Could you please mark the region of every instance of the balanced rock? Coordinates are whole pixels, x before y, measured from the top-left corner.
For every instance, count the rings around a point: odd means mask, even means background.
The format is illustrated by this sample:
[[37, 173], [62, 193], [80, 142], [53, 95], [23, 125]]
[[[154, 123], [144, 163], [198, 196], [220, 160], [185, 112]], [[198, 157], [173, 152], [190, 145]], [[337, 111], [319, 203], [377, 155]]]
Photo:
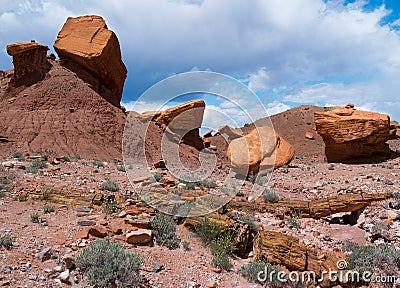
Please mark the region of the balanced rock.
[[49, 48], [45, 45], [40, 44], [33, 41], [31, 42], [18, 42], [7, 45], [6, 49], [8, 54], [13, 57], [14, 71], [14, 85], [17, 87], [22, 85], [29, 86], [42, 80], [49, 68], [46, 55]]
[[[68, 18], [58, 35], [54, 45], [55, 50], [61, 59], [70, 70], [79, 70], [79, 65], [96, 77], [111, 93], [111, 96], [103, 91], [102, 87], [97, 87], [97, 91], [111, 103], [119, 108], [125, 79], [126, 79], [127, 70], [121, 59], [121, 53], [118, 40], [114, 32], [108, 29], [103, 17], [92, 15], [73, 18]], [[76, 73], [81, 77], [85, 73]], [[96, 83], [89, 83], [98, 86], [102, 86]]]
[[267, 173], [269, 169], [287, 164], [291, 161], [294, 155], [294, 149], [290, 144], [278, 135], [275, 132], [271, 127], [263, 126], [255, 129], [247, 135], [236, 139], [230, 142], [227, 153], [228, 158], [231, 162], [232, 168], [236, 173], [243, 175], [247, 175], [251, 173], [260, 173], [260, 175]]
[[368, 162], [387, 157], [390, 153], [389, 145], [384, 142], [390, 139], [390, 120], [388, 115], [379, 113], [356, 110], [352, 108], [339, 108], [326, 112], [316, 112], [314, 116], [317, 131], [322, 137], [325, 143], [325, 151], [328, 162], [340, 162], [349, 163]]

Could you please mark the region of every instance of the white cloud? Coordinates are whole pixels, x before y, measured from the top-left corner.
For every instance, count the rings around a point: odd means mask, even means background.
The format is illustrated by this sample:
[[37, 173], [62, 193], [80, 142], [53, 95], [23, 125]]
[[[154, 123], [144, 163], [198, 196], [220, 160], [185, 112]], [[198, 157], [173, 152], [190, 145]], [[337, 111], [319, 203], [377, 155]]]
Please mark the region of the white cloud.
[[[249, 87], [257, 91], [268, 89], [284, 91], [286, 96], [282, 100], [300, 103], [357, 102], [360, 106], [366, 103], [375, 103], [373, 108], [393, 114], [400, 119], [400, 109], [395, 110], [398, 100], [400, 65], [400, 40], [399, 31], [390, 28], [400, 24], [399, 19], [382, 27], [380, 20], [390, 12], [383, 7], [367, 13], [361, 9], [367, 1], [356, 1], [345, 6], [343, 1], [301, 0], [271, 1], [256, 0], [249, 2], [238, 0], [174, 0], [149, 0], [143, 1], [111, 0], [22, 0], [18, 1], [2, 0], [0, 11], [0, 46], [4, 48], [8, 42], [34, 40], [52, 46], [59, 30], [67, 17], [85, 14], [99, 14], [105, 18], [109, 27], [115, 31], [120, 41], [124, 60], [129, 69], [124, 98], [126, 102], [139, 95], [150, 86], [168, 75], [205, 67], [215, 71], [243, 78], [249, 75]], [[1, 69], [11, 68], [11, 59], [2, 49], [0, 53]], [[231, 94], [232, 99], [240, 99], [240, 95]], [[323, 84], [305, 85], [310, 82]]]
[[269, 84], [270, 78], [269, 74], [265, 67], [261, 67], [255, 74], [250, 75], [249, 80], [248, 86], [252, 91], [256, 92], [260, 91], [264, 91], [269, 88]]

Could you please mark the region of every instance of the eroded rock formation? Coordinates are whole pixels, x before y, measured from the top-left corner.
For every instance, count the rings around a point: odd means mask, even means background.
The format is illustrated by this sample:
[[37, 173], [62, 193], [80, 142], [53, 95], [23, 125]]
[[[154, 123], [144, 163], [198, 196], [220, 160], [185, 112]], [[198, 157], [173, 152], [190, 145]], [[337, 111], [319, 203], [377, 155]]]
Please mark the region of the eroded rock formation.
[[348, 104], [347, 108], [339, 108], [326, 112], [315, 113], [315, 122], [317, 131], [322, 137], [325, 143], [325, 151], [328, 162], [358, 163], [359, 162], [369, 162], [384, 158], [390, 155], [390, 150], [386, 141], [390, 139], [390, 120], [388, 115], [379, 113], [356, 110]]
[[14, 86], [17, 87], [22, 85], [29, 86], [43, 79], [46, 73], [51, 68], [47, 61], [46, 55], [49, 48], [45, 45], [40, 44], [33, 41], [31, 42], [17, 42], [7, 45], [6, 49], [8, 54], [13, 57], [14, 71]]
[[[119, 43], [117, 37], [113, 31], [109, 30], [103, 18], [99, 16], [91, 15], [72, 18], [68, 18], [58, 35], [54, 45], [54, 48], [65, 66], [74, 71], [81, 78], [86, 82], [92, 84], [93, 88], [112, 104], [119, 108], [125, 79], [127, 74], [127, 70], [121, 58], [121, 53]], [[82, 71], [82, 67], [87, 71]]]

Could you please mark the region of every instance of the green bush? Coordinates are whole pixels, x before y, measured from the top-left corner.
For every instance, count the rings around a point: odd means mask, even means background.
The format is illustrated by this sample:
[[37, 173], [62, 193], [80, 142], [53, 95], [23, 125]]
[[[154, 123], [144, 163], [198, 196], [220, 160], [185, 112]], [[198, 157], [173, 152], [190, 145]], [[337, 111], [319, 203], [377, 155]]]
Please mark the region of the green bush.
[[117, 165], [117, 170], [121, 172], [126, 172], [126, 170], [124, 166], [125, 165], [119, 165], [118, 167]]
[[61, 159], [66, 162], [71, 162], [71, 161], [70, 157], [66, 156], [62, 156]]
[[[278, 280], [277, 275], [281, 270], [277, 267], [265, 262], [259, 261], [254, 261], [240, 268], [238, 271], [242, 276], [250, 282], [254, 282], [261, 283], [270, 287], [280, 287], [284, 284]], [[271, 278], [266, 275], [265, 274], [265, 271], [272, 276]], [[264, 273], [260, 274], [260, 279], [257, 278], [261, 270]], [[265, 276], [266, 276], [266, 281], [258, 281], [263, 280]]]
[[47, 205], [44, 205], [42, 209], [44, 213], [50, 213], [55, 211], [55, 206], [49, 204], [45, 204]]
[[12, 238], [7, 234], [1, 237], [0, 238], [0, 247], [5, 247], [3, 248], [10, 249], [12, 247], [14, 240], [15, 242], [15, 237]]
[[55, 191], [54, 187], [52, 186], [45, 186], [43, 189], [42, 194], [41, 192], [40, 199], [43, 200], [49, 200], [51, 196]]
[[72, 157], [78, 160], [82, 159], [80, 158], [82, 157], [78, 154], [76, 154]]
[[37, 174], [41, 169], [46, 168], [47, 168], [47, 164], [48, 165], [46, 161], [42, 161], [34, 160], [26, 169], [27, 172], [33, 174]]
[[215, 267], [229, 271], [233, 266], [229, 258], [230, 255], [232, 254], [236, 247], [236, 242], [234, 239], [234, 235], [229, 230], [219, 235], [217, 239], [211, 242], [210, 247], [213, 258], [211, 263]]
[[222, 226], [215, 222], [214, 221], [210, 221], [208, 217], [204, 217], [200, 223], [195, 227], [196, 233], [199, 237], [204, 245], [209, 245], [212, 241], [217, 239], [217, 237], [221, 234], [223, 230]]
[[262, 199], [265, 201], [272, 202], [274, 203], [279, 201], [280, 200], [280, 196], [277, 193], [274, 188], [265, 188], [262, 194]]
[[252, 220], [239, 214], [238, 217], [239, 220], [248, 225], [250, 230], [255, 233], [259, 232], [258, 231], [258, 225]]
[[175, 234], [176, 230], [176, 224], [170, 216], [162, 214], [157, 214], [155, 218], [149, 222], [153, 231], [154, 236], [158, 244], [168, 247], [170, 249], [175, 249], [179, 247], [180, 241]]
[[19, 196], [18, 197], [18, 201], [20, 202], [24, 202], [28, 200], [27, 196], [21, 195]]
[[0, 191], [0, 198], [1, 198], [5, 197], [6, 189], [1, 188]]
[[287, 217], [286, 220], [287, 223], [291, 226], [296, 229], [300, 229], [301, 227], [301, 225], [299, 221], [298, 222], [298, 218], [294, 217]]
[[376, 270], [382, 273], [387, 273], [387, 275], [393, 274], [392, 271], [400, 271], [400, 251], [395, 248], [388, 245], [384, 244], [377, 246], [358, 246], [354, 244], [349, 244], [345, 246], [345, 249], [351, 253], [348, 257], [348, 269], [355, 270], [361, 272], [368, 271], [373, 272]]
[[108, 198], [103, 204], [103, 209], [104, 213], [109, 214], [118, 213], [120, 211], [120, 207], [119, 207], [118, 203], [115, 198]]
[[138, 287], [143, 280], [143, 278], [139, 273], [140, 268], [143, 263], [143, 260], [141, 256], [135, 253], [125, 251], [125, 247], [118, 243], [110, 242], [108, 238], [105, 238], [92, 243], [86, 248], [82, 252], [76, 259], [76, 265], [88, 279], [89, 284], [98, 287]]
[[30, 218], [31, 222], [35, 223], [39, 223], [40, 217], [39, 213], [35, 212], [36, 213], [32, 213], [30, 216]]
[[119, 188], [118, 189], [118, 185], [114, 180], [106, 179], [106, 181], [103, 186], [105, 190], [113, 192], [117, 192]]
[[209, 188], [207, 189], [215, 188], [217, 187], [217, 183], [216, 180], [211, 180], [205, 179], [200, 182], [200, 187], [203, 188]]
[[12, 157], [17, 159], [20, 160], [25, 160], [25, 155], [23, 153], [19, 152], [15, 152]]
[[188, 241], [184, 241], [183, 240], [182, 245], [184, 249], [185, 250], [189, 250], [190, 248], [190, 242]]
[[104, 161], [98, 160], [99, 159], [94, 159], [93, 161], [93, 165], [99, 168], [102, 167], [103, 167], [104, 169], [105, 165]]

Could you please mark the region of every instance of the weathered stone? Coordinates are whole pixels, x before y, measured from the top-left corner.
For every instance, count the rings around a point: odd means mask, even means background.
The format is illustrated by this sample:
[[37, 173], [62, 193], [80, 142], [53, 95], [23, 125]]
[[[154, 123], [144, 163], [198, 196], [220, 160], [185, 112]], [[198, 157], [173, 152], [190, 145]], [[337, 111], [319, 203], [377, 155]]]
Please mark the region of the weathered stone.
[[35, 257], [39, 259], [42, 262], [46, 261], [52, 258], [56, 255], [56, 251], [53, 248], [49, 247], [43, 250], [35, 255]]
[[[110, 98], [103, 93], [99, 93], [104, 97], [112, 104], [119, 107], [127, 71], [125, 66], [121, 59], [121, 54], [118, 40], [114, 32], [108, 29], [103, 17], [92, 15], [73, 18], [69, 17], [58, 34], [54, 47], [61, 60], [63, 60], [66, 66], [73, 70], [78, 70], [74, 64], [75, 63], [84, 68], [92, 74], [113, 94]], [[72, 66], [68, 61], [73, 61]]]
[[306, 132], [305, 134], [305, 138], [311, 140], [315, 139], [314, 138], [314, 135], [310, 132]]
[[107, 236], [107, 230], [106, 228], [102, 226], [97, 225], [95, 226], [90, 228], [88, 232], [89, 232], [89, 234], [96, 237], [103, 238]]
[[50, 67], [47, 61], [46, 55], [49, 48], [45, 45], [40, 44], [35, 42], [18, 42], [7, 45], [7, 53], [13, 57], [14, 71], [14, 85], [17, 87], [22, 85], [29, 86], [43, 79], [43, 78], [48, 71]]
[[342, 162], [347, 163], [370, 162], [380, 158], [386, 158], [390, 153], [389, 145], [385, 143], [390, 137], [390, 124], [388, 115], [371, 112], [361, 111], [350, 108], [340, 108], [325, 112], [318, 112], [314, 114], [317, 132], [321, 135], [325, 143], [325, 151], [328, 162]]
[[152, 238], [152, 232], [151, 230], [143, 229], [137, 229], [139, 230], [132, 231], [126, 234], [126, 242], [130, 244], [145, 244], [150, 242]]
[[82, 226], [92, 226], [96, 225], [96, 221], [92, 220], [79, 220], [78, 222], [77, 220], [77, 225]]

